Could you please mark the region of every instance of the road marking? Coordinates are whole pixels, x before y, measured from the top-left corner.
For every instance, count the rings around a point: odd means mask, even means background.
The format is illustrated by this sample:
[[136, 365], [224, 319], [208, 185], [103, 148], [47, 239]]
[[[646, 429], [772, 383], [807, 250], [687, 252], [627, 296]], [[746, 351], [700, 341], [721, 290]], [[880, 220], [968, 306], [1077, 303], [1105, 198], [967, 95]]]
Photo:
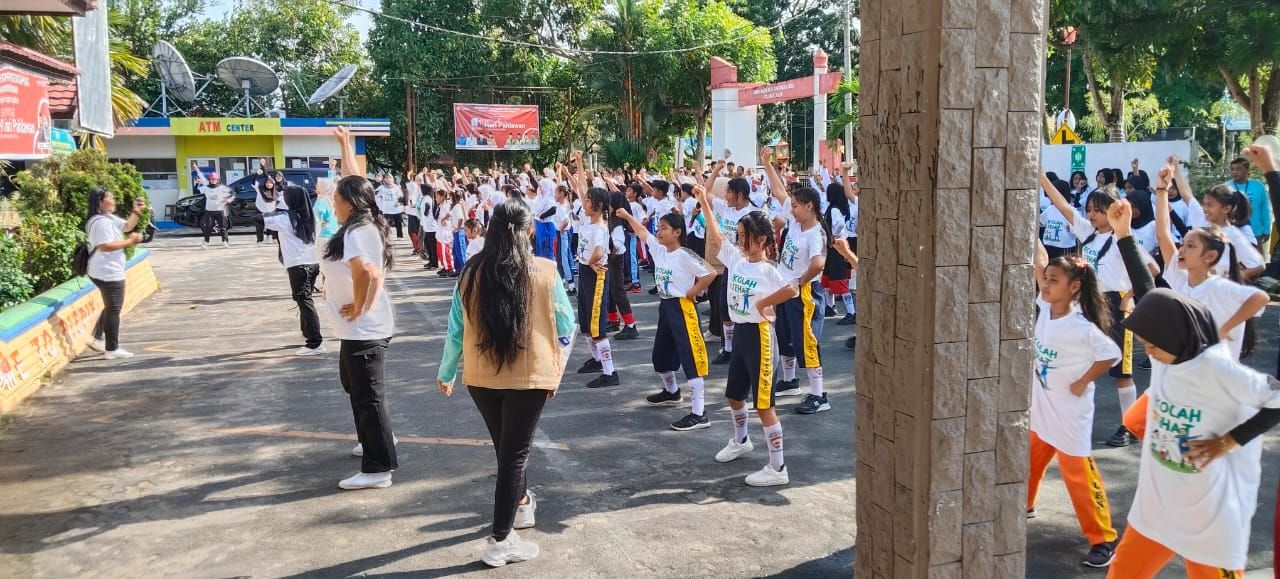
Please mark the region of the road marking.
[[[351, 434], [286, 430], [252, 427], [242, 427], [240, 428], [214, 428], [209, 431], [217, 434], [240, 435], [248, 435], [345, 441], [357, 441], [356, 435]], [[487, 446], [492, 447], [492, 441], [480, 439], [430, 437], [403, 437], [397, 436], [398, 443], [404, 443], [428, 445], [471, 446]], [[549, 440], [535, 440], [532, 445], [539, 448], [567, 451], [569, 447], [564, 444], [550, 442]]]

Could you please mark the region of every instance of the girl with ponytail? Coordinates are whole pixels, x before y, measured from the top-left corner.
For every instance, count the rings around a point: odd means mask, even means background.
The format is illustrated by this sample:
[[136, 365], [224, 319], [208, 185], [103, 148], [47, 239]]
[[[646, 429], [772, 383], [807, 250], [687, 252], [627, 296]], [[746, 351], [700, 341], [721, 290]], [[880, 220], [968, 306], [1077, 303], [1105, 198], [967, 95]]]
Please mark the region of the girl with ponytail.
[[394, 330], [393, 307], [384, 286], [385, 273], [393, 262], [387, 222], [378, 210], [373, 185], [362, 176], [353, 173], [358, 168], [347, 128], [338, 126], [334, 132], [343, 152], [342, 169], [348, 174], [339, 181], [333, 202], [337, 217], [343, 224], [327, 245], [319, 269], [326, 279], [324, 297], [330, 311], [336, 336], [341, 340], [339, 370], [341, 382], [351, 401], [359, 443], [353, 450], [354, 455], [362, 457], [361, 472], [339, 482], [339, 488], [351, 490], [389, 487], [392, 483], [391, 472], [398, 467], [394, 439], [384, 396], [384, 362]]
[[1034, 335], [1036, 383], [1032, 388], [1030, 431], [1030, 475], [1026, 507], [1029, 514], [1034, 512], [1039, 486], [1051, 461], [1056, 458], [1082, 531], [1091, 547], [1081, 564], [1096, 568], [1107, 567], [1113, 557], [1117, 533], [1112, 523], [1105, 489], [1096, 464], [1091, 456], [1094, 409], [1094, 382], [1120, 361], [1122, 352], [1106, 333], [1112, 328], [1110, 309], [1100, 290], [1099, 278], [1083, 256], [1069, 253], [1051, 260], [1043, 244], [1037, 243], [1036, 270], [1040, 293], [1037, 299], [1038, 312]]
[[[1204, 192], [1203, 206], [1192, 197], [1190, 204], [1190, 225], [1194, 227], [1212, 225], [1219, 227], [1234, 248], [1242, 270], [1241, 279], [1249, 283], [1264, 271], [1265, 265], [1262, 255], [1256, 247], [1256, 237], [1249, 227], [1251, 212], [1250, 204], [1243, 194], [1224, 185], [1217, 185]], [[1216, 270], [1219, 275], [1227, 275], [1230, 265], [1228, 261], [1221, 261]], [[1181, 179], [1181, 171], [1175, 171], [1174, 180]], [[1185, 181], [1178, 181], [1178, 190], [1183, 190]]]

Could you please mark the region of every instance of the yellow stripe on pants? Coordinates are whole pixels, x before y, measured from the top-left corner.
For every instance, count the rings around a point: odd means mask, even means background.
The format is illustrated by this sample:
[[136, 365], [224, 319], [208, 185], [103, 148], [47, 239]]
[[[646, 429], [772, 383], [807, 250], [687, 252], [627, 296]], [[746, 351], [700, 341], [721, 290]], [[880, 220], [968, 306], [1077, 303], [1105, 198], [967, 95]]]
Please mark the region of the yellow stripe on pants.
[[772, 329], [768, 321], [762, 321], [757, 325], [759, 336], [759, 375], [755, 403], [757, 409], [766, 409], [771, 407], [772, 390], [774, 375], [773, 360]]
[[1132, 375], [1133, 371], [1133, 333], [1125, 329], [1123, 340], [1121, 368], [1121, 372], [1126, 375]]
[[704, 378], [709, 372], [709, 360], [699, 321], [697, 312], [694, 302], [686, 298], [679, 298], [684, 321], [695, 364], [697, 375]]
[[799, 293], [803, 305], [802, 330], [802, 346], [805, 368], [815, 368], [820, 367], [817, 338], [813, 331], [812, 322], [815, 311], [815, 305], [812, 294], [812, 283], [802, 285]]
[[590, 335], [594, 338], [601, 337], [600, 325], [602, 312], [603, 297], [605, 289], [605, 276], [597, 272], [594, 276], [593, 299], [591, 309]]

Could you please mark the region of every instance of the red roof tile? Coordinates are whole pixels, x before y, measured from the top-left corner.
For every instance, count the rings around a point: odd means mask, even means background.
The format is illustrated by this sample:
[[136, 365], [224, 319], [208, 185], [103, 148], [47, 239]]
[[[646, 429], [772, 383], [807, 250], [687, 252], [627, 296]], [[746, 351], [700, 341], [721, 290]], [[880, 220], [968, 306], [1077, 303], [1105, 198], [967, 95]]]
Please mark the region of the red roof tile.
[[69, 82], [51, 81], [48, 87], [48, 92], [51, 117], [56, 118], [73, 118], [77, 109], [77, 82], [73, 80]]
[[80, 74], [79, 68], [55, 58], [25, 47], [8, 42], [0, 40], [0, 58], [45, 74], [55, 79], [72, 80]]

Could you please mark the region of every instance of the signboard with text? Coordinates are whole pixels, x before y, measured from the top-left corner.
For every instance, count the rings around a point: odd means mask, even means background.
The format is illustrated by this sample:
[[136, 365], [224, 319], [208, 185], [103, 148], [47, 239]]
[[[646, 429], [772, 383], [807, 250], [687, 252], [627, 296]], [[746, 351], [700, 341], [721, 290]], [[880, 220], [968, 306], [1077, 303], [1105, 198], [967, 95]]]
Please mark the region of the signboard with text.
[[281, 135], [281, 119], [271, 118], [193, 118], [171, 118], [169, 122], [172, 134], [180, 136], [234, 136], [257, 135]]
[[455, 147], [459, 150], [538, 150], [540, 146], [539, 112], [537, 105], [503, 105], [454, 103]]
[[[747, 89], [741, 89], [738, 94], [738, 105], [742, 107], [781, 102], [803, 98], [810, 98], [814, 96], [814, 76], [809, 76]], [[818, 89], [820, 94], [828, 94], [835, 91], [841, 81], [841, 72], [835, 72], [822, 75]]]
[[44, 159], [52, 153], [50, 134], [52, 127], [46, 78], [11, 66], [0, 66], [0, 159], [19, 160]]

